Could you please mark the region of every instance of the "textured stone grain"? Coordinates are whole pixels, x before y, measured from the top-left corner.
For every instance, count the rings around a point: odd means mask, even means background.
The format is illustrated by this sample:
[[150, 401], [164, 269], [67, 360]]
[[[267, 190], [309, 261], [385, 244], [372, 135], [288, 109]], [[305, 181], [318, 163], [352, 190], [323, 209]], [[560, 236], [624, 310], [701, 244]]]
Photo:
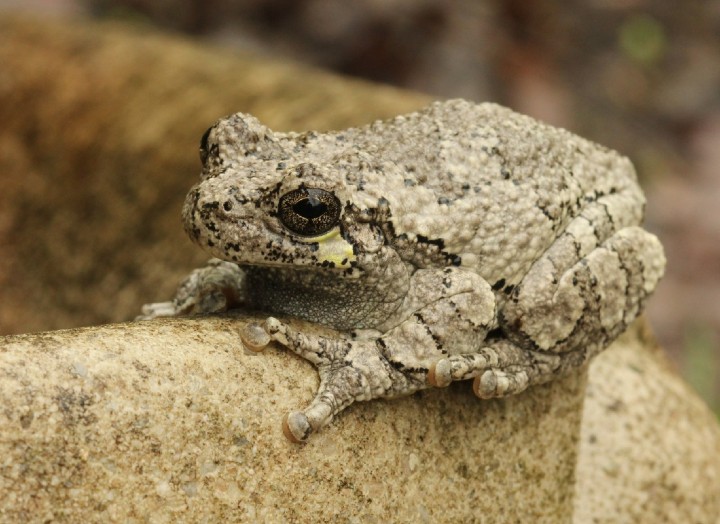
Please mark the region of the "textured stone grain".
[[574, 521], [580, 523], [643, 523], [647, 522], [708, 523], [720, 522], [720, 427], [715, 416], [669, 366], [662, 352], [648, 334], [646, 327], [641, 325], [639, 330], [629, 332], [606, 352], [597, 357], [591, 366], [585, 402], [578, 464]]
[[273, 347], [260, 354], [243, 351], [237, 333], [243, 322], [223, 317], [159, 321], [5, 337], [0, 348], [0, 521], [115, 522], [223, 521], [300, 522], [486, 522], [569, 521], [572, 509], [573, 477], [584, 375], [578, 375], [503, 401], [478, 401], [466, 383], [389, 402], [359, 403], [304, 446], [287, 443], [280, 430], [282, 415], [309, 400], [318, 385], [315, 372], [305, 361]]

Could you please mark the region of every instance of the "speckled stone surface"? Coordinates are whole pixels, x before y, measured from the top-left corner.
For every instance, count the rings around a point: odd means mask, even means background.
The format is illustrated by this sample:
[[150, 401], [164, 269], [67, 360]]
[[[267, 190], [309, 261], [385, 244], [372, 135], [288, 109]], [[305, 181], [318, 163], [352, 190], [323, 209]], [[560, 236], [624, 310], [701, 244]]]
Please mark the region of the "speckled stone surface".
[[502, 401], [478, 401], [467, 382], [393, 401], [375, 401], [355, 405], [305, 445], [290, 444], [280, 430], [282, 415], [308, 401], [318, 386], [314, 368], [289, 352], [271, 348], [258, 355], [243, 350], [237, 334], [242, 322], [226, 318], [200, 318], [148, 322], [6, 337], [0, 346], [0, 521], [119, 522], [223, 521], [296, 522], [567, 522], [572, 512], [573, 479], [584, 375], [577, 375]]
[[578, 523], [720, 523], [720, 428], [716, 417], [690, 388], [670, 368], [664, 356], [641, 324], [593, 361], [590, 370], [584, 410], [578, 466], [574, 521]]

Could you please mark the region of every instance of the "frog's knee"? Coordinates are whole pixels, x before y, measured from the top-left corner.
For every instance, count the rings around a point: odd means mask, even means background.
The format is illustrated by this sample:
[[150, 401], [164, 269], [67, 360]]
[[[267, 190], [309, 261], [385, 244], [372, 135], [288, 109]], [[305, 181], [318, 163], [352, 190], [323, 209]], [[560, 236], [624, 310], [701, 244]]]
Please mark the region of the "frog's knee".
[[604, 245], [608, 249], [616, 253], [623, 265], [623, 269], [629, 274], [630, 285], [634, 284], [637, 288], [634, 292], [638, 294], [647, 294], [651, 293], [664, 273], [666, 260], [663, 248], [657, 237], [639, 227], [629, 227], [620, 231], [609, 239]]

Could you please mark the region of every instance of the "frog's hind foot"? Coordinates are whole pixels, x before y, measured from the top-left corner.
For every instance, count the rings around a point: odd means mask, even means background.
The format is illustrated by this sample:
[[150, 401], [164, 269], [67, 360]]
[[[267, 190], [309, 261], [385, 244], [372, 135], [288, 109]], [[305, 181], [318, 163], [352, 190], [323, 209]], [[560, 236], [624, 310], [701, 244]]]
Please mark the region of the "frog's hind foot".
[[508, 341], [499, 341], [471, 354], [452, 355], [437, 362], [430, 368], [427, 379], [429, 384], [436, 387], [446, 387], [452, 382], [474, 378], [473, 390], [479, 398], [494, 398], [503, 397], [519, 393], [531, 386], [548, 381], [565, 369], [563, 360], [568, 359], [569, 355], [559, 355], [548, 353], [524, 350]]
[[487, 370], [476, 377], [473, 382], [473, 391], [476, 396], [483, 399], [504, 397], [520, 393], [527, 389], [531, 383], [531, 377], [539, 375], [532, 373], [532, 369], [529, 369], [522, 366], [512, 366], [504, 370]]

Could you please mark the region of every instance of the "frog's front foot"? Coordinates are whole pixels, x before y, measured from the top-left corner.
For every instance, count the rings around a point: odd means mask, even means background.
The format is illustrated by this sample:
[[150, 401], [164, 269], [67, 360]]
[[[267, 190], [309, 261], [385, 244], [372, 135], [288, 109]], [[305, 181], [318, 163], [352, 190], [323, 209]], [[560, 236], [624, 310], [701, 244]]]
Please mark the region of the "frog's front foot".
[[314, 432], [327, 425], [335, 415], [357, 401], [400, 395], [413, 392], [425, 386], [422, 382], [407, 376], [392, 366], [383, 355], [374, 340], [349, 340], [339, 336], [335, 338], [304, 333], [273, 317], [269, 317], [261, 324], [248, 324], [241, 332], [242, 341], [247, 348], [254, 351], [262, 350], [270, 341], [276, 341], [315, 365], [320, 377], [320, 385], [312, 402], [303, 410], [291, 412], [284, 417], [282, 424], [283, 433], [291, 442], [303, 442]]
[[136, 317], [135, 320], [148, 320], [160, 317], [168, 317], [212, 313], [224, 311], [242, 302], [243, 294], [244, 271], [236, 264], [212, 258], [205, 267], [199, 268], [190, 273], [179, 285], [174, 298], [170, 301], [146, 304], [142, 308], [142, 314]]
[[167, 301], [165, 302], [151, 303], [143, 305], [141, 311], [141, 315], [136, 316], [134, 320], [149, 320], [160, 317], [178, 316], [181, 312], [173, 301]]

